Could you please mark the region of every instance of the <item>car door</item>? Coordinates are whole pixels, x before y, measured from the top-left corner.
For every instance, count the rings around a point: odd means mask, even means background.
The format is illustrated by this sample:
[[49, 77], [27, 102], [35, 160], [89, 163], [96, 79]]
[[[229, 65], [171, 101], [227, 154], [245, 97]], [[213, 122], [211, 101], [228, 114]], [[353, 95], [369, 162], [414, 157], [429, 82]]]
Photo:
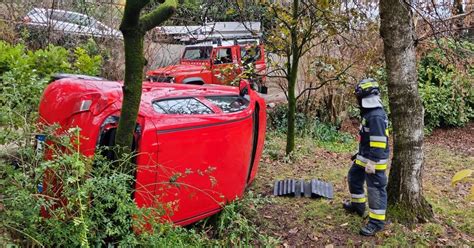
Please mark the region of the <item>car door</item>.
[[185, 104], [182, 97], [178, 103], [175, 99], [161, 101], [161, 107], [165, 109], [169, 107], [187, 104], [193, 106], [189, 108], [184, 107], [180, 110], [175, 109], [167, 113], [161, 114], [161, 119], [157, 122], [158, 156], [159, 167], [157, 174], [157, 183], [155, 189], [156, 196], [163, 203], [169, 219], [178, 224], [187, 224], [214, 213], [220, 210], [223, 204], [236, 198], [242, 196], [247, 183], [249, 167], [252, 154], [252, 110], [248, 101], [243, 107], [232, 113], [226, 113], [217, 107], [208, 99], [202, 97], [198, 98], [184, 98]]
[[218, 84], [227, 85], [231, 83], [238, 75], [240, 70], [237, 58], [237, 52], [235, 47], [221, 47], [214, 49], [212, 63], [213, 63], [212, 68], [213, 79], [212, 80], [214, 84]]

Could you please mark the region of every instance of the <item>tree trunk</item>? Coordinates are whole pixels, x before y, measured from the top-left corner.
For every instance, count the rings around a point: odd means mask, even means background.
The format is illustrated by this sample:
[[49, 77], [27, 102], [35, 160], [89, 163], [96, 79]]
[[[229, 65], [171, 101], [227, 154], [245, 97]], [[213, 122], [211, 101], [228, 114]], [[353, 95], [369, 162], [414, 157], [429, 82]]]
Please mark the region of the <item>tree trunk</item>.
[[288, 80], [288, 120], [287, 133], [286, 150], [286, 154], [289, 155], [294, 150], [295, 144], [295, 136], [296, 104], [295, 88], [296, 80], [296, 76], [291, 76], [290, 74], [290, 78]]
[[380, 0], [380, 11], [381, 23], [380, 32], [384, 42], [384, 52], [388, 77], [388, 89], [394, 137], [393, 138], [393, 157], [388, 186], [388, 192], [389, 214], [400, 221], [409, 224], [426, 221], [432, 218], [433, 214], [431, 206], [423, 197], [422, 184], [424, 123], [423, 122], [423, 107], [418, 92], [415, 45], [414, 40], [413, 12], [410, 7], [402, 1], [396, 0]]
[[123, 99], [119, 123], [115, 138], [115, 142], [120, 148], [119, 155], [125, 154], [129, 154], [131, 151], [136, 123], [141, 100], [142, 89], [143, 71], [145, 61], [143, 51], [144, 37], [147, 31], [159, 25], [171, 17], [175, 11], [177, 6], [176, 0], [157, 0], [161, 3], [159, 7], [147, 14], [140, 16], [140, 13], [144, 7], [150, 3], [150, 0], [130, 0], [126, 2], [123, 18], [120, 27], [124, 39], [125, 57], [125, 77], [123, 89]]
[[295, 142], [295, 133], [296, 99], [296, 92], [295, 94], [298, 70], [299, 58], [298, 40], [297, 29], [298, 28], [296, 24], [298, 18], [299, 0], [293, 0], [292, 17], [294, 22], [290, 31], [291, 41], [291, 64], [287, 65], [288, 71], [288, 110], [288, 125], [287, 134], [286, 155], [290, 155], [290, 153], [294, 150]]
[[144, 33], [139, 30], [136, 30], [132, 32], [123, 32], [125, 52], [125, 77], [123, 89], [123, 101], [122, 106], [126, 106], [121, 109], [119, 124], [116, 135], [116, 144], [120, 147], [125, 148], [124, 152], [129, 153], [131, 152], [131, 147], [139, 108], [141, 99], [144, 61], [143, 49]]

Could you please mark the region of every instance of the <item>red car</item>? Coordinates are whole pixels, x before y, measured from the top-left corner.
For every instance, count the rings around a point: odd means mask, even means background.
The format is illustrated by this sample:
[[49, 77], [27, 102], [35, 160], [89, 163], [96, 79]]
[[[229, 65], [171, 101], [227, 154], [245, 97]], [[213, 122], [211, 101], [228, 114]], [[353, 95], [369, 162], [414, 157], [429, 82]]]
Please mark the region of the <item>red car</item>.
[[[204, 43], [186, 46], [182, 56], [178, 64], [155, 69], [147, 72], [147, 80], [154, 82], [180, 83], [187, 84], [196, 84], [200, 85], [207, 84], [211, 84], [228, 85], [239, 76], [246, 78], [251, 78], [255, 86], [261, 93], [266, 93], [265, 80], [265, 76], [260, 76], [265, 74], [266, 68], [264, 46], [257, 40], [237, 40], [235, 41], [222, 41], [218, 43]], [[257, 75], [249, 76], [239, 75], [245, 70], [244, 67], [253, 63]]]
[[[246, 188], [252, 181], [256, 174], [263, 147], [266, 127], [266, 108], [264, 100], [247, 86], [240, 89], [235, 87], [212, 85], [199, 86], [195, 85], [156, 83], [144, 82], [143, 90], [134, 143], [138, 156], [136, 160], [137, 171], [134, 198], [138, 206], [155, 207], [158, 203], [170, 206], [166, 218], [179, 225], [187, 225], [219, 212], [225, 203], [242, 196]], [[82, 136], [80, 150], [86, 156], [93, 156], [97, 146], [107, 146], [113, 144], [120, 111], [123, 83], [96, 79], [64, 78], [53, 82], [46, 88], [40, 104], [39, 111], [41, 122], [50, 125], [57, 123], [63, 128], [80, 127]], [[169, 186], [171, 181], [180, 186]]]

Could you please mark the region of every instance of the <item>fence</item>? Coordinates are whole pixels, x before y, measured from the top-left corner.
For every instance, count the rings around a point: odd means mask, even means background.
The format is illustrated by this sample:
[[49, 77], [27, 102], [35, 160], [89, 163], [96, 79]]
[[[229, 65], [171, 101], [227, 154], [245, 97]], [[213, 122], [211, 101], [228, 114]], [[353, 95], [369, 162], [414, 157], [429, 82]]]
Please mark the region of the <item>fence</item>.
[[[5, 0], [0, 3], [0, 39], [13, 43], [23, 42], [29, 47], [34, 49], [43, 48], [50, 44], [59, 45], [67, 48], [71, 48], [88, 43], [93, 44], [103, 57], [104, 62], [101, 76], [111, 79], [118, 80], [123, 79], [124, 62], [123, 39], [121, 33], [118, 29], [121, 21], [125, 0], [100, 0], [96, 1], [86, 0], [75, 1], [71, 0]], [[147, 34], [145, 41], [145, 57], [148, 63], [145, 70], [174, 63], [178, 60], [184, 46], [176, 44], [159, 43], [160, 35], [156, 29]]]

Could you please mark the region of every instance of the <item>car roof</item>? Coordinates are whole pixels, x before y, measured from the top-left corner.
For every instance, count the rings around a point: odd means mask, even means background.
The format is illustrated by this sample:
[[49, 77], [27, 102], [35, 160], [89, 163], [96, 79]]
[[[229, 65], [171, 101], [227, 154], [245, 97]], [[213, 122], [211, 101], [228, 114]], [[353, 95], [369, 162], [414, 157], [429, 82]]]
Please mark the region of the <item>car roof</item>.
[[58, 9], [37, 8], [36, 8], [34, 8], [26, 15], [32, 15], [30, 14], [38, 13], [45, 14], [49, 12], [52, 13], [52, 12], [57, 13], [67, 14], [71, 14], [82, 17], [97, 21], [98, 22], [94, 17], [90, 16], [77, 12], [70, 11]]

